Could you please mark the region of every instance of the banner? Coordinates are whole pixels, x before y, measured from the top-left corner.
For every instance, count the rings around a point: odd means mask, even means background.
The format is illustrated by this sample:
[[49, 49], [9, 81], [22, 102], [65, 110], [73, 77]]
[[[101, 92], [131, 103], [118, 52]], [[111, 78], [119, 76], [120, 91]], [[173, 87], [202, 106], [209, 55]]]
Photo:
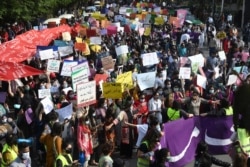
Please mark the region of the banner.
[[141, 91], [145, 90], [145, 89], [154, 87], [155, 81], [155, 76], [156, 76], [155, 72], [147, 72], [149, 73], [145, 73], [137, 74], [137, 82]]
[[159, 60], [156, 52], [151, 52], [153, 53], [146, 53], [141, 55], [143, 66], [147, 66], [157, 64], [159, 63]]
[[76, 90], [77, 88], [77, 106], [80, 107], [84, 107], [89, 105], [97, 103], [96, 102], [96, 82], [94, 81], [90, 81], [90, 82], [78, 84]]
[[102, 58], [101, 59], [102, 65], [104, 70], [114, 69], [114, 65], [116, 64], [114, 64], [112, 56], [107, 56]]
[[106, 98], [117, 99], [122, 98], [122, 84], [120, 83], [103, 83], [102, 85], [103, 93], [103, 97]]
[[73, 112], [73, 105], [71, 102], [70, 104], [62, 108], [55, 110], [55, 112], [57, 112], [59, 116], [59, 120], [60, 122], [64, 122], [65, 119], [71, 119]]
[[179, 18], [180, 22], [180, 23], [182, 26], [184, 22], [187, 14], [187, 10], [183, 9], [178, 9], [177, 12], [177, 17]]
[[59, 60], [49, 59], [48, 62], [47, 67], [47, 71], [50, 72], [54, 72], [58, 73], [60, 68], [60, 61]]
[[123, 45], [115, 48], [117, 56], [124, 54], [127, 54], [128, 52], [128, 46], [127, 45]]
[[30, 76], [43, 74], [44, 72], [35, 68], [31, 67], [27, 65], [11, 62], [0, 62], [0, 80], [7, 81], [25, 77]]
[[171, 156], [169, 166], [172, 167], [177, 167], [184, 166], [194, 160], [195, 156], [195, 152], [197, 145], [200, 141], [205, 141], [208, 145], [208, 151], [211, 153], [216, 155], [221, 154], [227, 154], [229, 147], [232, 142], [230, 138], [233, 132], [233, 126], [232, 115], [227, 117], [195, 117], [187, 119], [181, 119], [164, 124], [164, 133], [169, 135], [164, 135], [161, 139], [160, 144], [161, 142], [161, 148], [168, 148]]
[[59, 75], [64, 76], [71, 76], [72, 71], [71, 70], [72, 67], [77, 65], [78, 63], [79, 62], [75, 61], [64, 60], [63, 65], [61, 70], [61, 74]]

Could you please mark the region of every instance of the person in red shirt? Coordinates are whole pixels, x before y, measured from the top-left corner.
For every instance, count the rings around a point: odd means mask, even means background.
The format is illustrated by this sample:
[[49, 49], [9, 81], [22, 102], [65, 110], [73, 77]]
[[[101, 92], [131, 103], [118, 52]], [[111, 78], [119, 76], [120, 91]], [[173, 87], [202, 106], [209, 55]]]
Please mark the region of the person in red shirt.
[[147, 122], [148, 108], [148, 103], [146, 99], [145, 100], [145, 95], [143, 94], [141, 94], [139, 100], [135, 101], [134, 104], [134, 110], [137, 111], [135, 115], [134, 113], [134, 119], [135, 119], [134, 123], [141, 124], [145, 123]]

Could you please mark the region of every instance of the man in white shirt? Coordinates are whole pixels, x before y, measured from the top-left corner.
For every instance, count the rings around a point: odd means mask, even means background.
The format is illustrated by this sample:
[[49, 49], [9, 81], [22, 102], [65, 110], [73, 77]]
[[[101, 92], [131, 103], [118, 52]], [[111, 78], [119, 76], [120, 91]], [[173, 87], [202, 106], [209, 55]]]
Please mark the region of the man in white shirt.
[[160, 98], [159, 97], [159, 93], [158, 92], [154, 93], [154, 96], [149, 100], [148, 105], [148, 109], [150, 116], [151, 114], [156, 116], [159, 121], [160, 125], [162, 122], [162, 116], [161, 112], [162, 108], [162, 102]]
[[185, 34], [184, 32], [181, 36], [180, 43], [183, 43], [184, 41], [188, 42], [190, 40], [190, 36], [187, 31], [186, 29]]

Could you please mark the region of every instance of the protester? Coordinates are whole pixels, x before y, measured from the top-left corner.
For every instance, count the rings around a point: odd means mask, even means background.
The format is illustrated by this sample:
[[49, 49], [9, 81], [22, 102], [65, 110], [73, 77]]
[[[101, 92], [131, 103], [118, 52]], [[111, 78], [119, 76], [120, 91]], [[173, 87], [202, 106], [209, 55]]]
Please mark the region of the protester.
[[31, 167], [31, 164], [30, 151], [28, 143], [22, 142], [24, 143], [18, 143], [18, 156], [10, 165], [10, 167]]

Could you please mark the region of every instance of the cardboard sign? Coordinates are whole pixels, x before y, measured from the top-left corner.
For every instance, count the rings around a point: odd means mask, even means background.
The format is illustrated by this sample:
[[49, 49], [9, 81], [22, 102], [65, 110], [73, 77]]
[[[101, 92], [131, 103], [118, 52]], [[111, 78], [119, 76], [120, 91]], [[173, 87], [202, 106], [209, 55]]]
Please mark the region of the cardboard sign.
[[54, 106], [53, 102], [52, 102], [48, 96], [42, 100], [41, 101], [41, 105], [42, 103], [45, 114], [47, 114], [51, 112], [53, 110]]
[[90, 37], [90, 44], [95, 44], [99, 45], [103, 42], [102, 41], [101, 37]]
[[147, 88], [151, 88], [154, 87], [155, 81], [155, 76], [156, 76], [155, 72], [147, 72], [149, 73], [145, 73], [137, 74], [137, 82], [141, 91], [147, 89]]
[[72, 77], [72, 80], [73, 90], [76, 91], [76, 85], [80, 83], [88, 82], [89, 81], [88, 77], [89, 69], [83, 69], [76, 71], [72, 72], [71, 79]]
[[105, 98], [118, 99], [122, 97], [122, 84], [120, 83], [104, 83], [102, 84], [103, 90], [103, 97]]
[[63, 41], [71, 41], [71, 36], [70, 32], [63, 32], [62, 35]]
[[58, 73], [60, 68], [60, 61], [59, 60], [49, 59], [48, 62], [47, 67], [47, 71], [50, 72], [54, 72]]
[[52, 58], [54, 58], [53, 51], [53, 49], [49, 49], [45, 50], [41, 50], [39, 51], [39, 55], [41, 60], [46, 60]]
[[127, 54], [128, 52], [128, 46], [127, 45], [123, 45], [115, 48], [117, 56], [124, 54]]
[[75, 49], [81, 51], [81, 52], [85, 52], [86, 50], [86, 46], [87, 48], [86, 43], [80, 43], [76, 42], [74, 45]]
[[132, 73], [130, 70], [129, 72], [123, 73], [117, 76], [116, 83], [120, 83], [123, 84], [122, 87], [122, 91], [124, 91], [126, 89], [131, 89], [135, 86], [133, 86]]
[[55, 112], [57, 112], [59, 116], [59, 121], [62, 122], [66, 119], [71, 119], [73, 111], [73, 105], [71, 102], [70, 104], [62, 108], [55, 110]]
[[94, 80], [95, 80], [97, 85], [99, 85], [99, 83], [101, 80], [106, 81], [108, 77], [108, 75], [104, 73], [105, 74], [96, 74]]
[[179, 79], [190, 79], [191, 72], [191, 68], [189, 67], [180, 67], [179, 72]]
[[226, 56], [224, 51], [220, 51], [219, 50], [218, 55], [221, 61], [224, 60], [226, 60]]
[[202, 54], [200, 54], [196, 55], [187, 57], [191, 60], [191, 63], [192, 65], [196, 63], [200, 64], [199, 65], [199, 67], [203, 67], [204, 65], [205, 59]]
[[51, 90], [49, 89], [39, 89], [38, 92], [38, 98], [41, 99], [46, 97], [50, 97], [51, 95]]
[[114, 69], [114, 64], [112, 56], [107, 56], [102, 58], [101, 59], [102, 65], [104, 70]]
[[197, 85], [205, 89], [206, 89], [207, 82], [207, 78], [201, 75], [197, 74]]
[[87, 105], [95, 104], [96, 102], [96, 83], [95, 81], [91, 81], [89, 82], [78, 84], [76, 90], [77, 88], [77, 106], [80, 107], [89, 106]]
[[73, 53], [73, 47], [71, 46], [61, 46], [63, 47], [58, 47], [58, 51], [61, 58], [62, 57], [67, 56]]
[[71, 76], [72, 71], [71, 70], [72, 67], [77, 65], [79, 63], [76, 61], [70, 61], [66, 60], [63, 62], [63, 66], [61, 72], [61, 76]]
[[236, 75], [229, 75], [228, 82], [227, 81], [227, 86], [230, 85], [231, 85], [235, 84], [238, 78]]
[[142, 54], [141, 57], [143, 62], [143, 66], [147, 66], [157, 64], [159, 63], [159, 60], [156, 52], [154, 52], [150, 53]]

